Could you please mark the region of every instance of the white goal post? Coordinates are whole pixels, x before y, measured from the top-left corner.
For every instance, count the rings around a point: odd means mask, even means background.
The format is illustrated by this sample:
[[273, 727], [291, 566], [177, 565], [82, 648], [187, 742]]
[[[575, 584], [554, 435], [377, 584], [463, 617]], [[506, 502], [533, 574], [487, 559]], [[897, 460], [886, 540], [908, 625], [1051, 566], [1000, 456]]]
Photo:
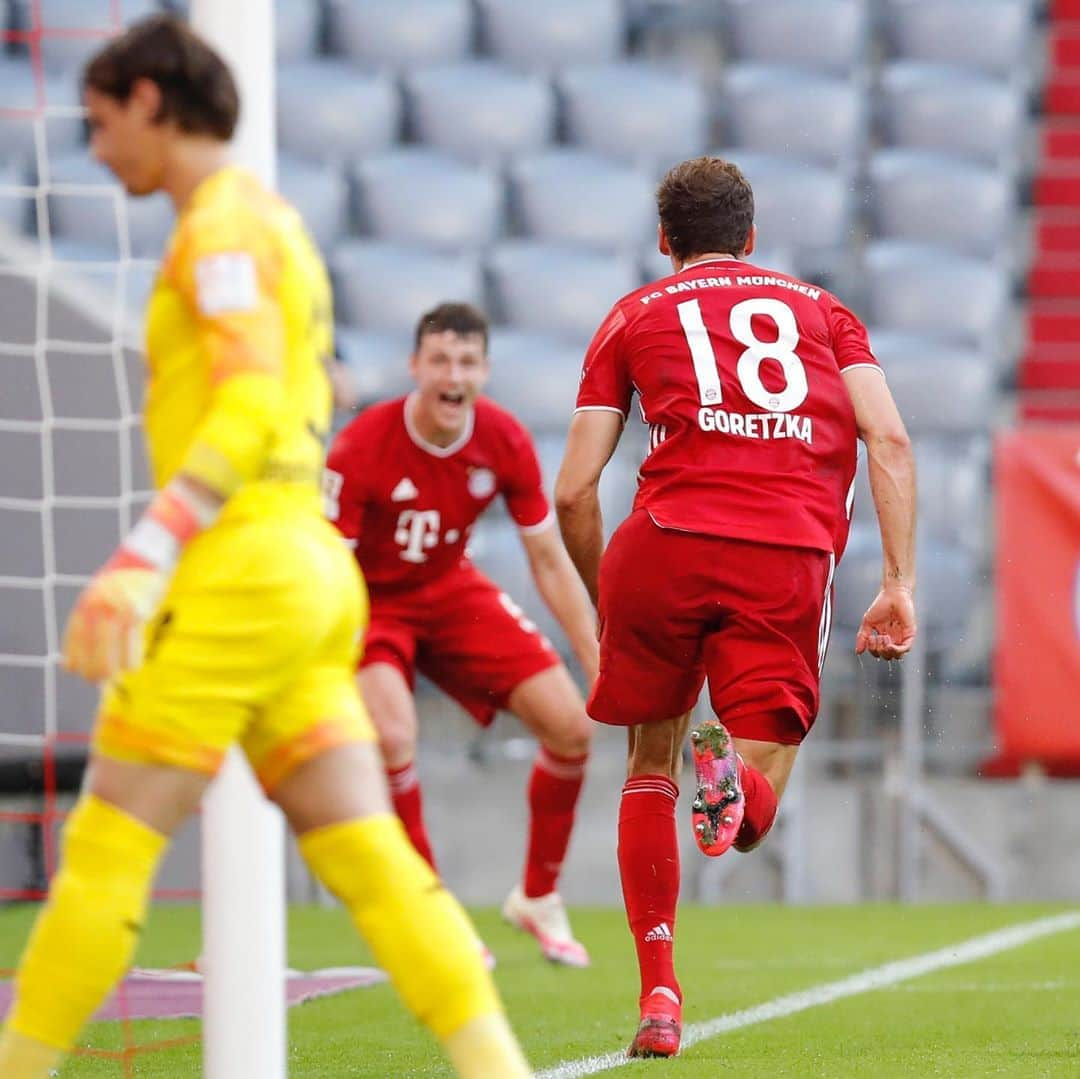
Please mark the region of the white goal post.
[[[204, 1072], [207, 1079], [284, 1079], [286, 1072], [284, 832], [281, 814], [264, 799], [244, 758], [234, 749], [205, 799], [202, 829], [203, 940], [204, 992], [203, 1015]], [[241, 101], [240, 126], [234, 141], [234, 158], [273, 187], [275, 182], [274, 0], [192, 0], [191, 24], [224, 55], [238, 81]]]

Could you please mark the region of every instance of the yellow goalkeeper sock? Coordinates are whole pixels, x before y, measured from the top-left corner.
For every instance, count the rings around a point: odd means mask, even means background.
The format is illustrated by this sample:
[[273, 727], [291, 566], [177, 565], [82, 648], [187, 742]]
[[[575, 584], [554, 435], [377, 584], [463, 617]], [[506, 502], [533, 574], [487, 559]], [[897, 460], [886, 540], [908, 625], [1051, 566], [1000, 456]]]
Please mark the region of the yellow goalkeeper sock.
[[[58, 1050], [69, 1050], [79, 1033], [130, 965], [146, 911], [148, 894], [159, 861], [168, 839], [128, 814], [90, 794], [81, 799], [65, 827], [60, 870], [52, 883], [49, 900], [38, 918], [15, 977], [16, 997], [6, 1023], [6, 1030]], [[4, 1057], [21, 1051], [18, 1039], [6, 1038], [2, 1045], [11, 1047], [0, 1052], [0, 1074], [7, 1079], [36, 1079], [42, 1072], [20, 1067], [17, 1056]]]
[[477, 947], [476, 935], [466, 914], [411, 845], [397, 816], [386, 814], [315, 829], [300, 838], [300, 851], [315, 874], [346, 906], [356, 926], [410, 1010], [447, 1046], [459, 1075], [471, 1079], [517, 1079], [531, 1074], [503, 1015], [500, 1000]]
[[9, 1029], [5, 1029], [0, 1035], [0, 1074], [10, 1079], [47, 1079], [58, 1067], [63, 1054], [61, 1050], [27, 1037]]

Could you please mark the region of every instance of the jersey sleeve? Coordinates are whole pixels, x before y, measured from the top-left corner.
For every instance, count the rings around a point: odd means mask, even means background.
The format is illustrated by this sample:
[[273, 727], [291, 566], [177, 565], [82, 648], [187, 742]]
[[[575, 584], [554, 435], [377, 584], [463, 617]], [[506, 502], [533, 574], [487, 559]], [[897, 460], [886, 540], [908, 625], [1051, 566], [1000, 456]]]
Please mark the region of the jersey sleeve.
[[856, 367], [870, 367], [881, 370], [880, 365], [872, 352], [866, 328], [854, 314], [832, 297], [829, 318], [829, 324], [833, 350], [840, 371]]
[[195, 328], [199, 357], [206, 366], [210, 393], [209, 404], [181, 465], [181, 469], [226, 496], [260, 474], [286, 410], [284, 317], [277, 294], [280, 268], [263, 230], [253, 220], [218, 213], [195, 215], [183, 225], [163, 270], [188, 306]]
[[525, 429], [515, 422], [507, 471], [504, 477], [502, 492], [508, 511], [520, 530], [526, 534], [543, 531], [552, 525], [553, 517], [548, 499], [544, 491], [542, 473], [537, 454], [531, 438]]
[[597, 331], [586, 353], [577, 399], [576, 412], [596, 410], [620, 412], [625, 419], [629, 413], [632, 399], [633, 387], [623, 353], [622, 346], [627, 320], [620, 306], [615, 306]]
[[323, 490], [324, 514], [339, 530], [352, 548], [359, 542], [366, 498], [363, 477], [365, 470], [360, 460], [358, 418], [340, 433], [332, 443], [324, 469]]

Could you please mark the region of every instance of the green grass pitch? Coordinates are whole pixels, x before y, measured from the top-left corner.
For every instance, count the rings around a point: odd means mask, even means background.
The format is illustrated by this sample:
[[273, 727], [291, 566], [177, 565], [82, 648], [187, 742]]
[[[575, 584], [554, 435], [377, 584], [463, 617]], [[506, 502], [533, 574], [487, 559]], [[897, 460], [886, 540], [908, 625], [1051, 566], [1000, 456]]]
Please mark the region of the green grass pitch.
[[[770, 1079], [777, 1077], [888, 1079], [892, 1077], [1080, 1077], [1080, 930], [1074, 929], [968, 964], [743, 1029], [694, 1045], [674, 1061], [642, 1062], [607, 1074]], [[688, 1023], [702, 1021], [905, 957], [919, 955], [996, 929], [1060, 911], [1062, 907], [965, 905], [903, 908], [883, 905], [854, 907], [686, 907], [679, 913], [678, 956]], [[474, 912], [482, 934], [498, 958], [497, 980], [527, 1052], [537, 1068], [624, 1048], [634, 1028], [637, 980], [632, 948], [621, 910], [574, 910], [575, 930], [591, 950], [594, 966], [585, 971], [557, 968], [542, 962], [531, 939], [504, 927], [491, 909]], [[385, 985], [304, 1004], [289, 1013], [289, 1072], [291, 1079], [395, 1079], [407, 1076], [449, 1076], [433, 1042], [402, 1010]], [[297, 908], [290, 912], [290, 963], [304, 969], [370, 962], [340, 910]], [[189, 908], [157, 907], [138, 958], [139, 964], [165, 966], [189, 959], [198, 952], [198, 912]], [[184, 1079], [201, 1074], [198, 1045], [138, 1056], [134, 1074], [149, 1079]], [[34, 911], [16, 907], [0, 911], [0, 965], [12, 965]], [[118, 1063], [80, 1057], [62, 1071], [63, 1079], [120, 1076]], [[136, 1023], [138, 1041], [174, 1038], [198, 1031], [194, 1022]], [[100, 1023], [86, 1031], [85, 1044], [118, 1049], [119, 1027]]]

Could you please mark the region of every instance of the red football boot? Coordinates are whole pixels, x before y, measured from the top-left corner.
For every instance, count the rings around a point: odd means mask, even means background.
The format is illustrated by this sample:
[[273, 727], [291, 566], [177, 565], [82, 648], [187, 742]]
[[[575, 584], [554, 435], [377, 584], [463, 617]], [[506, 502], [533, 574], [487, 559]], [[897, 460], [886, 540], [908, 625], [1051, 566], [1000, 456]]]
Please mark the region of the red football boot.
[[682, 1027], [680, 1002], [673, 991], [664, 987], [656, 987], [641, 1003], [641, 1016], [638, 1028], [627, 1054], [631, 1058], [663, 1058], [676, 1056], [679, 1051]]
[[692, 806], [695, 839], [702, 852], [711, 858], [723, 854], [733, 843], [743, 821], [745, 804], [738, 773], [738, 760], [732, 739], [726, 728], [716, 719], [711, 716], [696, 726], [690, 734], [697, 786], [697, 790]]

